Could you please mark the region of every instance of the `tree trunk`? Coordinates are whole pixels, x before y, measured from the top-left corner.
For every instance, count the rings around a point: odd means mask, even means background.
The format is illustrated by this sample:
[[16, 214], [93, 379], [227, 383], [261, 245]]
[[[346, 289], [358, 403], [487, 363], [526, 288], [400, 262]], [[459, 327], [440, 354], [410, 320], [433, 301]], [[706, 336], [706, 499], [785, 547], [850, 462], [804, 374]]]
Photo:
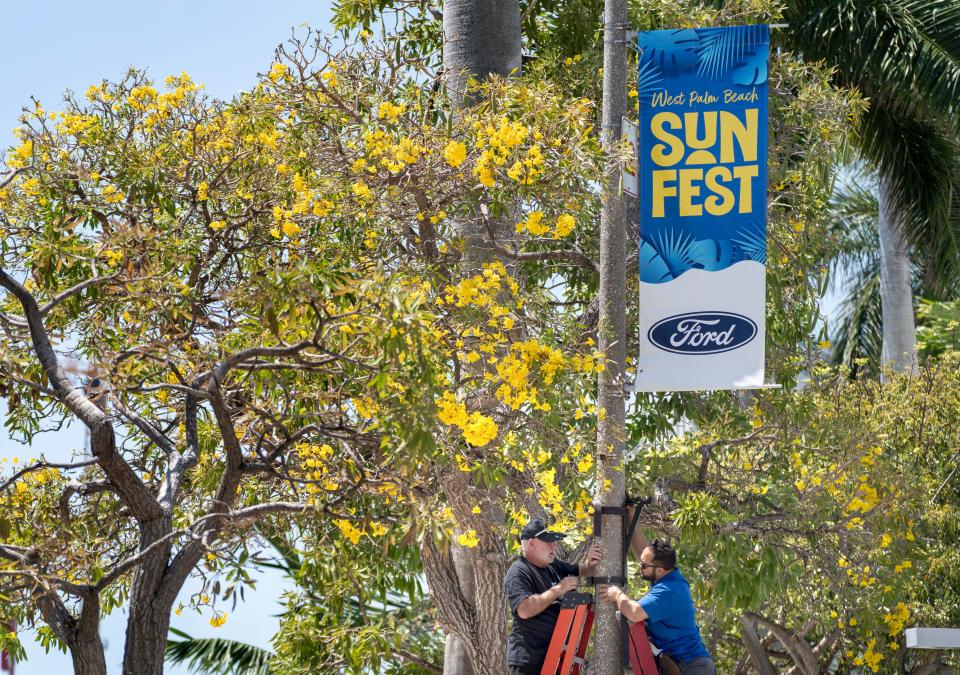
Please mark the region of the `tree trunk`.
[[81, 600], [79, 616], [73, 614], [54, 590], [38, 597], [38, 605], [44, 620], [56, 635], [65, 643], [73, 661], [74, 673], [80, 675], [106, 675], [105, 652], [99, 632], [100, 620], [100, 608], [99, 597], [93, 592]]
[[[172, 546], [168, 543], [158, 546], [134, 572], [130, 601], [122, 671], [124, 675], [163, 675], [164, 653], [168, 633], [172, 603], [160, 598], [171, 595], [166, 588], [170, 580], [165, 575]], [[168, 515], [141, 525], [141, 552], [172, 531], [172, 521]]]
[[98, 634], [96, 640], [87, 642], [78, 642], [70, 645], [70, 651], [75, 675], [106, 675], [107, 671], [103, 646]]
[[891, 202], [891, 184], [881, 173], [879, 184], [879, 214], [878, 225], [881, 250], [881, 288], [883, 335], [882, 363], [898, 372], [917, 373], [917, 365], [915, 356], [916, 340], [909, 248], [904, 235], [904, 226], [902, 214], [895, 210]]
[[[448, 95], [455, 110], [468, 106], [471, 99], [467, 91], [467, 83], [472, 78], [481, 80], [492, 74], [507, 76], [519, 73], [521, 65], [520, 12], [518, 0], [445, 0], [443, 7], [443, 60]], [[474, 551], [461, 548], [454, 544], [452, 559], [456, 579], [462, 599], [472, 611], [475, 623], [470, 629], [481, 644], [467, 644], [446, 624], [447, 640], [445, 646], [444, 675], [499, 674], [505, 663], [505, 614], [502, 594], [503, 564], [502, 557], [499, 565]], [[494, 249], [487, 244], [482, 223], [477, 219], [466, 218], [458, 225], [459, 232], [465, 242], [464, 269], [471, 272], [495, 257]], [[436, 603], [457, 601], [449, 594], [435, 596]]]
[[136, 613], [132, 609], [127, 627], [126, 642], [123, 664], [123, 675], [163, 675], [164, 655], [170, 620], [170, 607], [157, 608], [152, 606]]
[[[444, 651], [444, 675], [474, 675], [466, 643], [456, 634], [452, 632], [447, 632]], [[468, 599], [473, 605], [476, 598], [476, 585], [473, 573], [472, 556], [470, 550], [464, 547], [453, 545], [451, 552], [454, 570], [463, 597]]]

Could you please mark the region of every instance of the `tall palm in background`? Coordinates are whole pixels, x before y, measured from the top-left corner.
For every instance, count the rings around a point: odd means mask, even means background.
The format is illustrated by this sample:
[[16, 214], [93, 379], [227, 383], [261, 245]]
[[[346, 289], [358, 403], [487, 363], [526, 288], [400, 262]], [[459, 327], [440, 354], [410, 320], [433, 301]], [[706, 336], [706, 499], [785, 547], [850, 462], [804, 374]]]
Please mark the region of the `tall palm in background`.
[[[844, 288], [833, 333], [833, 363], [847, 365], [853, 373], [864, 372], [870, 376], [878, 375], [882, 358], [883, 328], [881, 293], [881, 250], [880, 246], [878, 184], [876, 177], [862, 166], [850, 168], [835, 189], [830, 206], [829, 234], [836, 244], [835, 254], [829, 262], [832, 277], [841, 281]], [[923, 323], [925, 314], [928, 324], [937, 317], [930, 313], [942, 312], [956, 304], [948, 302], [960, 299], [960, 289], [956, 279], [943, 274], [932, 274], [938, 270], [935, 251], [919, 244], [911, 249], [910, 278], [913, 295], [922, 299], [917, 315], [918, 322]], [[960, 229], [960, 189], [951, 191], [946, 227], [954, 231]], [[954, 180], [954, 186], [960, 185], [960, 174]], [[935, 325], [928, 325], [927, 330], [935, 330]]]
[[[882, 331], [882, 360], [900, 372], [914, 370], [916, 334], [913, 307], [914, 278], [919, 274], [923, 288], [942, 294], [956, 288], [960, 271], [960, 222], [951, 217], [950, 206], [958, 157], [957, 112], [960, 101], [960, 2], [953, 0], [797, 0], [788, 4], [784, 17], [790, 27], [780, 35], [785, 45], [807, 60], [822, 60], [835, 68], [834, 81], [839, 85], [859, 88], [871, 101], [863, 117], [855, 140], [859, 154], [877, 174], [876, 241], [879, 245], [879, 279], [856, 278], [862, 286], [852, 289], [862, 294], [879, 291], [881, 324], [876, 326], [876, 307], [859, 306], [860, 329]], [[854, 328], [852, 324], [841, 331], [849, 347]]]

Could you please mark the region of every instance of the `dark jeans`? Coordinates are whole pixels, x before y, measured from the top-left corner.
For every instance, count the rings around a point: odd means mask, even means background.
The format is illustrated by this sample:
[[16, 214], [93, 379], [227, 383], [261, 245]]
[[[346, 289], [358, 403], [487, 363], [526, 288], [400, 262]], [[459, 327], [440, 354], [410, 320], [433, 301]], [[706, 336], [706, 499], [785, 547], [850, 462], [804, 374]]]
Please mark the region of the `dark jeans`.
[[685, 675], [716, 675], [715, 665], [710, 657], [700, 657], [681, 665], [681, 672]]
[[542, 669], [542, 665], [509, 665], [509, 671], [510, 675], [539, 675]]

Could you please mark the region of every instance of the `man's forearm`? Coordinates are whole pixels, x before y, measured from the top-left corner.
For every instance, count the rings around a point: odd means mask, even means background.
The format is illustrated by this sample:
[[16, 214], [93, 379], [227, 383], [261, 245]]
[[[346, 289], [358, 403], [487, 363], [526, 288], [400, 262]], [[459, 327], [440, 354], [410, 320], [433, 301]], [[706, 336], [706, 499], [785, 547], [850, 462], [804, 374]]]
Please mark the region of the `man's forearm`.
[[522, 601], [517, 608], [517, 614], [523, 619], [529, 619], [539, 614], [543, 611], [563, 594], [558, 586], [553, 586], [542, 593], [529, 596]]
[[639, 560], [643, 551], [649, 544], [642, 531], [639, 522], [637, 526], [634, 530], [631, 540], [631, 548], [636, 559]]
[[640, 604], [630, 599], [625, 593], [620, 592], [615, 602], [615, 606], [630, 622], [637, 623], [647, 619], [647, 615]]

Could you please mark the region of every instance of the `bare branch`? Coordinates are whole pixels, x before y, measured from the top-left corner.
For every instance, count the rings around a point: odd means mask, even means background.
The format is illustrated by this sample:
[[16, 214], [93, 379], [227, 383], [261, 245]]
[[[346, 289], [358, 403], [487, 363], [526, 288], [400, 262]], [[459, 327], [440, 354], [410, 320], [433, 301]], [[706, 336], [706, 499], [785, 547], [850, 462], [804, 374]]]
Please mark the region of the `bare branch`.
[[293, 355], [313, 345], [310, 341], [302, 341], [293, 345], [282, 347], [256, 347], [243, 350], [229, 357], [223, 361], [217, 366], [212, 374], [219, 384], [223, 382], [227, 374], [232, 368], [249, 359], [270, 356], [288, 356]]
[[25, 171], [25, 167], [23, 167], [15, 170], [6, 178], [0, 183], [0, 189], [7, 187], [21, 172]]
[[29, 327], [27, 321], [20, 317], [10, 315], [0, 312], [0, 322], [8, 324], [17, 328], [25, 329]]
[[65, 487], [63, 492], [60, 497], [59, 504], [61, 519], [65, 527], [69, 527], [71, 519], [69, 504], [70, 498], [75, 494], [85, 495], [116, 490], [106, 481], [98, 481], [83, 483], [76, 481], [69, 481]]
[[186, 449], [182, 453], [178, 451], [171, 452], [164, 480], [158, 495], [158, 500], [163, 508], [171, 515], [181, 485], [184, 473], [195, 466], [199, 456], [199, 448], [197, 432], [197, 414], [198, 406], [196, 396], [188, 394], [185, 407], [185, 421]]
[[55, 391], [39, 383], [28, 380], [8, 372], [4, 372], [3, 376], [12, 381], [44, 394], [53, 398], [57, 398], [57, 395]]
[[133, 410], [124, 405], [119, 398], [114, 396], [112, 399], [115, 406], [125, 418], [129, 420], [139, 429], [155, 444], [168, 455], [175, 453], [176, 449], [174, 443], [167, 438], [157, 429], [146, 420], [141, 417]]

